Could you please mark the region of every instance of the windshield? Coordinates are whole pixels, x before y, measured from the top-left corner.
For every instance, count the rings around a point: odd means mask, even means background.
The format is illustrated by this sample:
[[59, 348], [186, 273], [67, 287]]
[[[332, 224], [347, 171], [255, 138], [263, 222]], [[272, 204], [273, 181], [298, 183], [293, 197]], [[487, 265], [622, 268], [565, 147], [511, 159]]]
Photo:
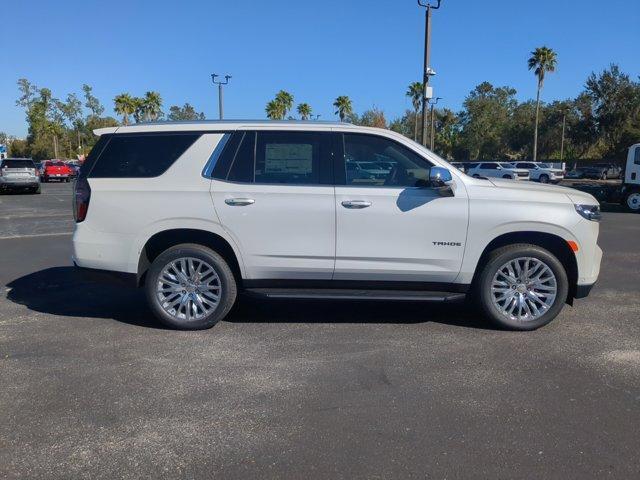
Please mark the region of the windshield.
[[551, 168], [552, 167], [548, 164], [542, 163], [537, 165], [540, 166], [538, 167], [545, 169]]
[[22, 160], [6, 159], [2, 161], [2, 168], [35, 168], [33, 161], [29, 160]]

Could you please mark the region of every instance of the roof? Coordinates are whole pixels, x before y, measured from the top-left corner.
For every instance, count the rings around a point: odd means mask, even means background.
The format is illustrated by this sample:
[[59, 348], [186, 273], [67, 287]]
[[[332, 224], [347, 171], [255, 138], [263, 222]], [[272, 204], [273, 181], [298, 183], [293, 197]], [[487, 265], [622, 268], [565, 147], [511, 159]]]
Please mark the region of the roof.
[[99, 135], [115, 133], [130, 133], [152, 131], [218, 131], [235, 130], [239, 128], [262, 127], [279, 127], [302, 128], [306, 129], [315, 128], [323, 129], [330, 128], [351, 128], [356, 127], [349, 123], [334, 121], [313, 121], [291, 120], [204, 120], [200, 121], [178, 121], [172, 122], [168, 121], [148, 122], [138, 123], [134, 125], [102, 128], [94, 130], [95, 135]]

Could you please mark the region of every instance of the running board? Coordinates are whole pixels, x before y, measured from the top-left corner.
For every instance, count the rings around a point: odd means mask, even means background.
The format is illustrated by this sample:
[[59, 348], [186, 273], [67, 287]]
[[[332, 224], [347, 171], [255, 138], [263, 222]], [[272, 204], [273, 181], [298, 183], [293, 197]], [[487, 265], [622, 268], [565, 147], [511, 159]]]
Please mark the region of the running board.
[[335, 289], [292, 289], [270, 288], [250, 288], [243, 291], [250, 296], [277, 299], [320, 299], [343, 300], [373, 300], [396, 301], [439, 302], [456, 302], [463, 301], [467, 295], [463, 293], [420, 291], [392, 290]]

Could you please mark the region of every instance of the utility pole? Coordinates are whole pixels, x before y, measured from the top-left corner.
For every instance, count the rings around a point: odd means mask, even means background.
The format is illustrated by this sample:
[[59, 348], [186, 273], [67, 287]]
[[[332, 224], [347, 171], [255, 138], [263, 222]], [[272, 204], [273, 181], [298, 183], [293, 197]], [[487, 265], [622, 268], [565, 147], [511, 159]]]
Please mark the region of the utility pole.
[[218, 85], [219, 107], [219, 118], [221, 121], [224, 117], [223, 96], [223, 86], [228, 84], [230, 79], [233, 78], [229, 75], [224, 75], [224, 80], [216, 80], [216, 78], [221, 76], [217, 74], [211, 74], [212, 81], [214, 85]]
[[[425, 8], [425, 30], [424, 53], [423, 84], [422, 115], [422, 142], [425, 147], [427, 146], [427, 109], [429, 86], [429, 77], [435, 75], [435, 73], [430, 67], [430, 48], [431, 26], [431, 19], [432, 9], [439, 9], [442, 0], [417, 0], [419, 6]], [[435, 1], [435, 6], [430, 2]]]
[[562, 132], [561, 144], [560, 161], [563, 162], [564, 158], [564, 150], [565, 138], [566, 118], [566, 113], [563, 113]]
[[430, 148], [433, 152], [434, 149], [435, 143], [435, 122], [434, 113], [435, 109], [434, 108], [438, 101], [442, 99], [442, 97], [437, 97], [431, 101], [430, 124], [431, 129], [430, 134]]

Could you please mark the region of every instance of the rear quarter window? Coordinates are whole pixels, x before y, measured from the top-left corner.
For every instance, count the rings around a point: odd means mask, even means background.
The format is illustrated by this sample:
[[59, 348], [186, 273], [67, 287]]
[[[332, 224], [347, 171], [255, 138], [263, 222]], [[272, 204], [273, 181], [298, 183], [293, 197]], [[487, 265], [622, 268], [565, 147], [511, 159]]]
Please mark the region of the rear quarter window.
[[[114, 135], [107, 139], [99, 154], [87, 159], [86, 172], [90, 178], [145, 178], [156, 177], [162, 174], [202, 135], [198, 133], [172, 134]], [[100, 146], [96, 145], [95, 150]]]
[[34, 162], [30, 160], [21, 160], [5, 159], [0, 162], [0, 168], [35, 168]]

